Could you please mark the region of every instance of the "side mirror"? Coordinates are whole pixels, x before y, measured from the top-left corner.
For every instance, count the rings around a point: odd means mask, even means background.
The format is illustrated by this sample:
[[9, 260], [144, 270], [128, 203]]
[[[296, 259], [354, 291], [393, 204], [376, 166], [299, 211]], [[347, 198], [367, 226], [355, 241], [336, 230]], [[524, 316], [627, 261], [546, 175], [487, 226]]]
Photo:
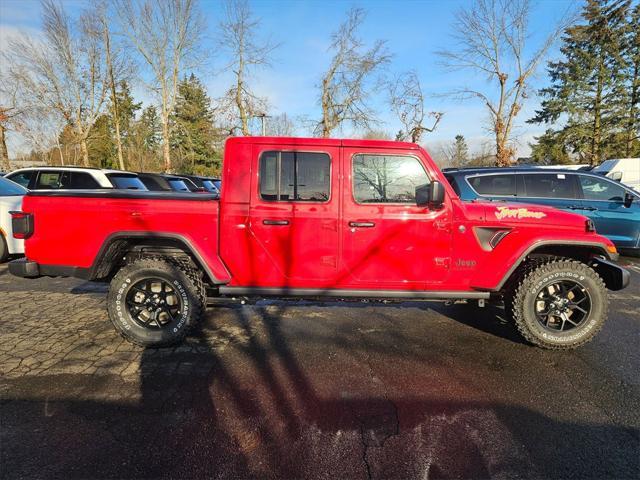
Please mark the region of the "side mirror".
[[619, 171], [615, 171], [610, 174], [609, 177], [610, 178], [615, 181], [621, 182], [622, 180], [623, 173]]
[[439, 208], [444, 204], [445, 191], [444, 186], [438, 181], [434, 181], [429, 184], [427, 184], [416, 187], [415, 192], [416, 204], [421, 207]]
[[624, 206], [627, 208], [629, 208], [632, 204], [634, 200], [634, 196], [630, 193], [626, 192], [624, 198]]

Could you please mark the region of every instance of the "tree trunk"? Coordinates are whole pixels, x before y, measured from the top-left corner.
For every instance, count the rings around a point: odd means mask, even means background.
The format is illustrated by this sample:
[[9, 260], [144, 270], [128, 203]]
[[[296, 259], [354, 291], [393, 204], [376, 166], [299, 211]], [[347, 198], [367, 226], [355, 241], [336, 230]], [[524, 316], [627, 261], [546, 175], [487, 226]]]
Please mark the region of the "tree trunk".
[[172, 169], [170, 151], [170, 140], [169, 123], [169, 119], [167, 115], [162, 115], [162, 127], [163, 145], [163, 149], [164, 169], [165, 173], [172, 173]]
[[106, 19], [104, 22], [104, 33], [106, 61], [109, 79], [112, 101], [113, 113], [118, 161], [120, 170], [125, 170], [122, 148], [122, 144], [120, 132], [120, 122], [117, 96], [116, 91], [115, 79], [111, 54], [110, 35], [107, 26]]
[[636, 63], [633, 70], [629, 118], [627, 130], [627, 138], [625, 151], [626, 153], [626, 157], [632, 157], [634, 140], [639, 136], [636, 127], [636, 123], [638, 123], [636, 109], [636, 105], [639, 101], [638, 97], [640, 94], [640, 84], [639, 79], [640, 73], [639, 69], [640, 65]]
[[6, 143], [5, 132], [6, 130], [3, 124], [0, 123], [0, 170], [5, 170], [3, 171], [9, 172], [11, 169], [9, 162], [8, 151]]
[[80, 142], [80, 147], [82, 158], [83, 166], [85, 167], [89, 167], [89, 161], [88, 150], [87, 146], [86, 139], [82, 138]]
[[596, 93], [594, 101], [594, 113], [592, 137], [591, 148], [590, 165], [595, 165], [600, 159], [601, 129], [601, 108], [603, 84], [604, 71], [602, 58], [600, 58], [596, 88]]

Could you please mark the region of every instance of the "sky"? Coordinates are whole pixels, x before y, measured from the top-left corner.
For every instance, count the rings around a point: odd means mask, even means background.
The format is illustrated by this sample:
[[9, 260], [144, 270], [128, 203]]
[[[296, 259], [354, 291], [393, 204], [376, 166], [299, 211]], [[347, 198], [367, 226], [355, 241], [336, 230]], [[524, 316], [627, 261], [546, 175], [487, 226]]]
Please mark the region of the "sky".
[[[331, 33], [336, 30], [350, 8], [355, 6], [366, 9], [368, 15], [361, 29], [361, 37], [368, 45], [379, 39], [386, 40], [388, 48], [393, 55], [389, 70], [391, 76], [414, 69], [419, 76], [426, 99], [426, 110], [445, 112], [435, 132], [425, 134], [422, 141], [434, 151], [451, 142], [457, 133], [464, 135], [473, 153], [492, 138], [486, 127], [488, 120], [486, 109], [478, 100], [459, 101], [447, 94], [458, 88], [469, 86], [487, 88], [485, 79], [475, 72], [463, 71], [451, 72], [441, 66], [436, 52], [456, 45], [452, 37], [455, 12], [469, 4], [468, 0], [374, 0], [354, 2], [345, 0], [253, 0], [251, 6], [262, 27], [256, 33], [258, 39], [270, 39], [280, 45], [273, 54], [272, 67], [254, 72], [249, 84], [257, 94], [268, 97], [272, 114], [285, 113], [291, 117], [305, 116], [311, 118], [319, 118], [318, 83], [331, 58], [329, 47]], [[221, 71], [226, 63], [216, 41], [216, 29], [222, 18], [222, 10], [218, 0], [205, 0], [200, 3], [208, 24], [203, 49], [208, 53], [209, 61], [197, 73], [213, 98], [221, 96], [231, 83], [230, 73]], [[8, 38], [20, 31], [38, 36], [40, 28], [40, 3], [36, 0], [0, 0], [0, 50], [4, 49]], [[549, 35], [567, 11], [579, 9], [579, 0], [532, 0], [532, 14], [530, 20], [530, 45], [537, 46]], [[536, 94], [527, 99], [516, 125], [517, 156], [527, 156], [530, 150], [527, 143], [545, 130], [545, 125], [529, 125], [524, 122], [532, 116], [540, 101]], [[401, 129], [388, 104], [387, 95], [381, 91], [370, 99], [381, 121], [378, 129], [393, 133]], [[534, 91], [548, 83], [544, 63], [530, 83]], [[63, 0], [63, 4], [72, 15], [78, 15], [87, 4], [81, 0]], [[152, 100], [141, 85], [134, 85], [134, 94], [148, 104]], [[558, 58], [557, 42], [549, 52], [548, 59]], [[352, 136], [357, 133], [346, 127], [341, 135]]]

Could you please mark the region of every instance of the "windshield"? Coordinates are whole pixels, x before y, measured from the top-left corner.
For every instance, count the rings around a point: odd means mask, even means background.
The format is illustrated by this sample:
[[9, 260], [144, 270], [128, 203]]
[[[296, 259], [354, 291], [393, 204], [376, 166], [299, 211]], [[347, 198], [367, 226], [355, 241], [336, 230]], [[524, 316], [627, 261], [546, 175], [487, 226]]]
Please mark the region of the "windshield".
[[23, 195], [27, 193], [27, 189], [16, 183], [4, 178], [0, 177], [0, 196], [18, 196]]
[[131, 175], [111, 174], [107, 175], [116, 189], [148, 190], [147, 189], [141, 180], [137, 176]]

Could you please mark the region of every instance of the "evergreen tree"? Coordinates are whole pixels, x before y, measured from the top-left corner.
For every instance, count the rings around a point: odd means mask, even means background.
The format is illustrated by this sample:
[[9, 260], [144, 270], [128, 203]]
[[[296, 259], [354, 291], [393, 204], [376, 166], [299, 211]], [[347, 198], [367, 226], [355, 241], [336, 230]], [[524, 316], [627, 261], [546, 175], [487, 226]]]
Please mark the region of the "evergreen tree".
[[453, 161], [455, 167], [461, 167], [468, 162], [468, 147], [465, 139], [463, 135], [459, 134], [455, 136]]
[[143, 109], [139, 119], [134, 121], [131, 125], [127, 142], [130, 161], [130, 168], [141, 172], [148, 171], [161, 171], [162, 169], [159, 151], [162, 139], [161, 132], [161, 122], [156, 107], [152, 105]]
[[564, 138], [562, 138], [562, 132], [556, 132], [551, 129], [547, 129], [545, 133], [535, 138], [536, 144], [529, 144], [532, 150], [531, 155], [532, 160], [537, 163], [553, 165], [554, 164], [568, 164], [573, 163], [567, 151]]
[[178, 86], [178, 94], [176, 104], [172, 118], [173, 130], [171, 145], [173, 150], [177, 153], [176, 157], [181, 160], [181, 170], [193, 173], [213, 173], [219, 169], [220, 160], [213, 147], [214, 143], [215, 131], [213, 123], [213, 113], [210, 100], [203, 85], [192, 73], [188, 78], [181, 80]]
[[564, 59], [549, 63], [548, 71], [551, 78], [551, 86], [540, 91], [544, 99], [540, 109], [530, 123], [552, 123], [566, 118], [565, 126], [561, 130], [560, 138], [564, 139], [568, 147], [581, 158], [593, 164], [612, 156], [618, 156], [621, 152], [620, 134], [622, 127], [620, 119], [624, 118], [625, 78], [625, 63], [623, 57], [626, 24], [631, 0], [588, 0], [581, 15], [585, 22], [565, 29], [561, 51]]
[[[121, 81], [118, 85], [116, 93], [120, 131], [123, 146], [126, 150], [128, 144], [132, 126], [137, 112], [141, 109], [142, 102], [136, 103], [132, 97], [129, 85], [126, 81]], [[115, 123], [111, 117], [111, 127], [114, 131]], [[111, 107], [108, 112], [114, 112]], [[113, 113], [109, 115], [112, 117]]]
[[118, 168], [116, 151], [116, 147], [111, 126], [111, 120], [110, 116], [106, 114], [102, 114], [96, 120], [87, 141], [88, 154], [90, 166], [101, 168]]
[[625, 117], [625, 130], [623, 138], [624, 148], [624, 155], [627, 157], [640, 157], [640, 2], [634, 8], [629, 17], [626, 27], [625, 47], [623, 53], [623, 57], [626, 63], [625, 94], [626, 92], [625, 105], [626, 114]]

